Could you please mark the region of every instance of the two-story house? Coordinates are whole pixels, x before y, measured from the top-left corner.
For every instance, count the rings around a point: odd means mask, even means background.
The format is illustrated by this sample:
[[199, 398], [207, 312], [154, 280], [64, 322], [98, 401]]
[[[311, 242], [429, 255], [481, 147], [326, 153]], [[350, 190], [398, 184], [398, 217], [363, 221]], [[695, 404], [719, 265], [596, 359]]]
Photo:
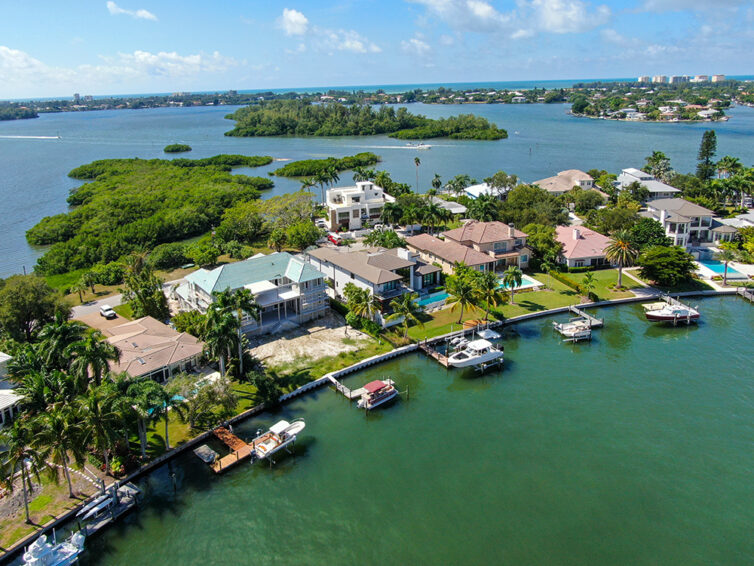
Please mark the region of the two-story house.
[[662, 224], [667, 236], [671, 238], [674, 245], [685, 247], [707, 243], [714, 241], [713, 226], [713, 212], [703, 207], [680, 198], [651, 200], [647, 202], [647, 210], [639, 213], [643, 216], [654, 219]]
[[18, 412], [22, 396], [15, 393], [13, 385], [7, 381], [7, 365], [12, 357], [0, 351], [0, 429], [11, 423], [13, 419]]
[[380, 187], [369, 181], [357, 182], [355, 186], [334, 188], [327, 190], [326, 203], [328, 210], [326, 222], [330, 230], [336, 231], [340, 227], [350, 230], [357, 230], [370, 224], [379, 222], [383, 207], [386, 202], [394, 202], [395, 198], [388, 194]]
[[406, 238], [408, 249], [419, 254], [422, 260], [430, 264], [438, 264], [446, 274], [452, 274], [456, 265], [462, 263], [475, 270], [482, 271], [494, 270], [496, 260], [488, 254], [450, 240], [443, 240], [428, 234], [421, 234]]
[[557, 175], [536, 181], [532, 183], [547, 191], [554, 196], [559, 196], [571, 190], [576, 187], [586, 190], [590, 190], [594, 188], [594, 182], [593, 178], [583, 171], [572, 169], [571, 170], [561, 171]]
[[241, 330], [245, 333], [261, 334], [275, 330], [283, 322], [301, 324], [323, 316], [328, 312], [329, 304], [323, 274], [304, 261], [284, 252], [266, 255], [260, 254], [243, 261], [223, 265], [212, 270], [200, 269], [186, 276], [186, 282], [174, 291], [182, 310], [197, 310], [204, 313], [215, 298], [214, 294], [221, 291], [245, 288], [251, 291], [260, 307], [261, 318], [258, 322], [244, 313]]
[[643, 186], [649, 191], [650, 195], [647, 200], [666, 199], [672, 199], [677, 196], [681, 191], [656, 179], [653, 175], [635, 168], [628, 168], [623, 170], [615, 182], [615, 187], [619, 189], [623, 189], [636, 182]]
[[307, 251], [307, 258], [310, 264], [330, 281], [336, 294], [342, 297], [346, 284], [351, 283], [367, 290], [386, 304], [390, 300], [408, 291], [420, 291], [436, 286], [439, 282], [441, 269], [433, 265], [429, 265], [419, 259], [419, 254], [403, 248], [399, 248], [387, 250], [380, 248], [361, 251], [350, 251], [323, 247]]
[[492, 257], [495, 263], [492, 269], [499, 270], [508, 266], [515, 265], [523, 269], [527, 268], [532, 251], [526, 246], [527, 240], [527, 234], [515, 228], [512, 224], [508, 225], [498, 221], [489, 222], [469, 221], [461, 227], [444, 233], [446, 241], [457, 243]]

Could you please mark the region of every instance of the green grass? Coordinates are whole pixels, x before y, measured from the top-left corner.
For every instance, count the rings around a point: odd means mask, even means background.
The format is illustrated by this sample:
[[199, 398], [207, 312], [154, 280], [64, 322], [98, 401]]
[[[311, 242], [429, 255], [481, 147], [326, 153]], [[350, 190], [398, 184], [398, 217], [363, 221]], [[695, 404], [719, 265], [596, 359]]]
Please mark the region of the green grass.
[[[608, 300], [631, 297], [634, 294], [628, 291], [642, 286], [624, 273], [622, 279], [622, 285], [625, 290], [622, 291], [611, 289], [610, 286], [616, 287], [618, 278], [618, 269], [610, 269], [606, 270], [592, 271], [595, 282], [594, 292], [600, 300]], [[577, 282], [582, 283], [587, 273], [568, 273], [567, 276]]]
[[133, 319], [133, 312], [131, 306], [128, 304], [122, 304], [117, 306], [113, 307], [113, 309], [119, 316], [129, 320]]
[[643, 281], [649, 284], [653, 287], [667, 293], [674, 293], [698, 291], [714, 290], [711, 286], [699, 279], [690, 279], [682, 282], [674, 286], [666, 286], [658, 285], [640, 276], [639, 271], [635, 271], [634, 275]]
[[49, 495], [40, 495], [33, 499], [29, 504], [29, 509], [30, 513], [38, 512], [45, 508], [48, 504], [52, 502], [53, 498]]
[[[83, 268], [70, 272], [61, 274], [46, 276], [44, 277], [49, 286], [56, 290], [65, 291], [80, 279], [83, 274], [89, 270], [89, 268]], [[78, 294], [76, 294], [77, 298]]]

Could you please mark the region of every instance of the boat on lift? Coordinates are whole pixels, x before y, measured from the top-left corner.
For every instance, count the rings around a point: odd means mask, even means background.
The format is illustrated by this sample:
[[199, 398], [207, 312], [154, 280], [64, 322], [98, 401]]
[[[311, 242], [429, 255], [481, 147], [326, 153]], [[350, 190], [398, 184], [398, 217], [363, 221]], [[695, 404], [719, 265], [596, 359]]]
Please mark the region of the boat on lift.
[[61, 543], [57, 543], [53, 533], [53, 542], [49, 543], [46, 535], [40, 535], [26, 550], [23, 555], [23, 564], [27, 566], [68, 566], [74, 564], [78, 561], [78, 556], [84, 551], [85, 536], [79, 532], [72, 535], [69, 539]]
[[497, 332], [491, 329], [487, 328], [479, 331], [477, 334], [480, 338], [488, 340], [493, 340], [500, 339], [501, 335]]
[[277, 452], [295, 441], [297, 436], [305, 427], [305, 423], [303, 419], [299, 418], [291, 422], [281, 420], [274, 425], [266, 432], [257, 436], [251, 443], [253, 453], [257, 459], [265, 459], [270, 457]]
[[448, 365], [460, 368], [478, 366], [495, 362], [502, 362], [504, 354], [503, 348], [498, 348], [486, 339], [478, 339], [468, 343], [464, 349], [449, 356], [448, 361]]
[[591, 337], [591, 325], [589, 321], [582, 318], [575, 318], [566, 323], [553, 322], [553, 328], [563, 335], [567, 340], [576, 341], [589, 338]]
[[682, 304], [669, 304], [665, 302], [658, 302], [644, 305], [645, 315], [648, 321], [653, 322], [679, 322], [697, 320], [701, 317], [698, 310]]
[[367, 410], [373, 409], [395, 398], [399, 394], [391, 380], [376, 380], [368, 383], [364, 387], [365, 391], [357, 403], [358, 408], [363, 408]]

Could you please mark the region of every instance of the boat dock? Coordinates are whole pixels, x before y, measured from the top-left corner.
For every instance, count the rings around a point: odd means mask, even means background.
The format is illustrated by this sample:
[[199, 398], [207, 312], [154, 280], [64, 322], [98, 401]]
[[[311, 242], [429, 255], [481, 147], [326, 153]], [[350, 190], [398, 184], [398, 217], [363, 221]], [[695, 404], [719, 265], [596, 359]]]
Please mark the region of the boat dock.
[[589, 322], [589, 328], [599, 328], [604, 326], [604, 319], [599, 319], [590, 315], [586, 312], [580, 309], [575, 306], [569, 306], [569, 311], [582, 318]]
[[436, 350], [431, 347], [426, 341], [419, 344], [420, 350], [424, 352], [426, 355], [440, 363], [444, 368], [449, 368], [448, 357], [442, 354]]
[[142, 492], [131, 483], [127, 483], [115, 489], [115, 503], [109, 506], [109, 511], [98, 517], [94, 518], [82, 527], [83, 534], [88, 538], [109, 525], [115, 521], [120, 517], [135, 507], [138, 501], [138, 497]]
[[[335, 387], [337, 391], [344, 395], [347, 399], [352, 400], [361, 398], [363, 394], [367, 393], [367, 390], [363, 387], [352, 390], [330, 375], [328, 378], [331, 384]], [[383, 379], [384, 382], [390, 385], [395, 385], [394, 381], [390, 379]]]
[[753, 303], [754, 303], [754, 292], [750, 289], [743, 287], [739, 287], [736, 289], [736, 293], [741, 296]]
[[231, 453], [214, 461], [211, 465], [211, 469], [216, 473], [220, 473], [251, 457], [254, 450], [254, 445], [245, 442], [227, 429], [223, 427], [219, 427], [212, 432], [216, 437], [230, 448]]

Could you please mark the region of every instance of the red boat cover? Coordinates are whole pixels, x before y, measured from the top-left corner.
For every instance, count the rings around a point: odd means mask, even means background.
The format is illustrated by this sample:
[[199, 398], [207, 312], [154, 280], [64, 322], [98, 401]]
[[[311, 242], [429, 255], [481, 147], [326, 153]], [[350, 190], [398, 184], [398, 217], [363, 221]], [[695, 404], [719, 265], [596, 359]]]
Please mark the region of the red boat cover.
[[364, 388], [368, 393], [373, 393], [380, 390], [388, 384], [380, 380], [375, 380], [365, 385]]

